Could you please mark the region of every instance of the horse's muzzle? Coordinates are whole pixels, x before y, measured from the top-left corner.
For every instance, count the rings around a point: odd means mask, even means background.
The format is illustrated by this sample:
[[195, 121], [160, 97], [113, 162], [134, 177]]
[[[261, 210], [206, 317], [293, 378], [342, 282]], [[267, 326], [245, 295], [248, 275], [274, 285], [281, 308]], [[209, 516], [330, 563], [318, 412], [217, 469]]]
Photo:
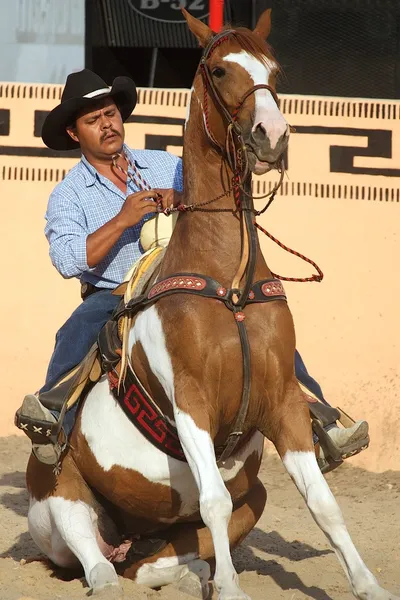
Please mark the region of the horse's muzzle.
[[285, 151], [288, 145], [290, 132], [289, 125], [283, 133], [279, 135], [275, 132], [268, 133], [261, 122], [251, 133], [247, 145], [251, 152], [255, 155], [259, 162], [264, 163], [268, 163], [272, 169], [273, 165], [279, 161], [279, 159]]

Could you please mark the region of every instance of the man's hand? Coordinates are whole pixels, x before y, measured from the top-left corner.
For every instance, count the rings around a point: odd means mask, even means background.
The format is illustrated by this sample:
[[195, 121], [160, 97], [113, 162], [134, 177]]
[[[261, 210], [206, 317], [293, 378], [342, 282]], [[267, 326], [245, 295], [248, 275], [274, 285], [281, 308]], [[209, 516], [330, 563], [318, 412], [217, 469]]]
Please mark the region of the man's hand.
[[158, 199], [158, 202], [161, 202], [163, 209], [174, 207], [174, 208], [181, 204], [183, 200], [183, 193], [177, 191], [173, 189], [159, 189], [155, 188], [154, 192], [156, 192], [162, 197]]
[[158, 198], [158, 191], [154, 190], [146, 190], [141, 192], [133, 193], [127, 197], [122, 208], [117, 217], [118, 221], [124, 229], [138, 224], [146, 214], [157, 212], [157, 202], [153, 201]]
[[127, 228], [138, 224], [146, 214], [158, 212], [157, 207], [158, 202], [161, 202], [163, 209], [177, 206], [182, 200], [182, 194], [172, 189], [153, 189], [132, 194], [127, 197], [121, 211], [112, 219], [87, 237], [86, 245], [87, 263], [90, 268], [95, 267], [102, 260], [106, 257], [108, 253]]

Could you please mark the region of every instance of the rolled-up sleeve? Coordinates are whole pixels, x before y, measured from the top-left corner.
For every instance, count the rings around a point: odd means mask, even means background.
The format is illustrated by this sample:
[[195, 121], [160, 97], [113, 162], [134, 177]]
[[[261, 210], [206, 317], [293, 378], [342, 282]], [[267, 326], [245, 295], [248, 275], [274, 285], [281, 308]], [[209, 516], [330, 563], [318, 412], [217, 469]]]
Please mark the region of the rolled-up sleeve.
[[64, 278], [70, 278], [79, 276], [84, 272], [90, 270], [87, 262], [86, 241], [89, 234], [83, 209], [76, 203], [76, 196], [73, 190], [68, 188], [60, 189], [56, 187], [50, 197], [45, 217], [47, 222], [45, 228], [45, 234], [50, 246], [49, 253], [53, 264]]

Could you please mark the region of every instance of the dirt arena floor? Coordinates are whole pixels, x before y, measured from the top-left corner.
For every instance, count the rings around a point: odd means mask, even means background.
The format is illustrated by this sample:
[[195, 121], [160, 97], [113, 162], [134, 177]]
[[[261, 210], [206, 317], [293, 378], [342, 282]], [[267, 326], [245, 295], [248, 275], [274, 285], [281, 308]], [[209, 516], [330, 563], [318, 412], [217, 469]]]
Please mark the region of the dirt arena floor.
[[[242, 587], [254, 600], [275, 599], [300, 600], [306, 598], [317, 600], [348, 600], [352, 598], [347, 581], [332, 550], [310, 516], [300, 496], [274, 454], [266, 453], [260, 476], [268, 491], [268, 505], [257, 526], [234, 553], [234, 563], [239, 573]], [[73, 579], [68, 572], [54, 569], [39, 553], [27, 531], [28, 496], [25, 487], [25, 469], [29, 453], [29, 441], [21, 436], [0, 437], [0, 532], [0, 600], [79, 600], [87, 597], [88, 589], [80, 572]], [[384, 587], [400, 596], [400, 471], [391, 471], [375, 474], [351, 465], [350, 461], [326, 477], [343, 511], [350, 532], [366, 563]], [[124, 580], [125, 598], [139, 600], [183, 600], [188, 597], [169, 586], [160, 591], [154, 591]]]

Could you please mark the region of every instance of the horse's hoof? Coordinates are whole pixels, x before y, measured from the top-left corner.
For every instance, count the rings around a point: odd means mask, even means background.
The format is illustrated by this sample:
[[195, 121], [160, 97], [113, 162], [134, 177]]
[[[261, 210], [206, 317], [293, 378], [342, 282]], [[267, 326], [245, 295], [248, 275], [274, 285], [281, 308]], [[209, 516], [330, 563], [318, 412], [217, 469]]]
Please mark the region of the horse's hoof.
[[96, 596], [96, 598], [101, 598], [109, 600], [120, 600], [124, 598], [124, 594], [123, 589], [120, 585], [110, 584], [106, 584], [104, 587], [95, 591], [87, 595]]
[[224, 595], [219, 595], [219, 600], [251, 600], [251, 599], [247, 594], [237, 592], [239, 593], [235, 593]]
[[372, 585], [365, 587], [361, 587], [361, 589], [357, 589], [353, 590], [354, 595], [361, 600], [400, 600], [400, 598], [394, 594], [388, 591], [383, 588], [375, 581]]
[[210, 596], [211, 586], [209, 585], [210, 571], [209, 564], [205, 561], [199, 559], [188, 562], [189, 572], [182, 577], [176, 585], [178, 590], [196, 598], [199, 598], [205, 600]]
[[205, 594], [202, 583], [199, 577], [195, 573], [189, 572], [178, 582], [175, 586], [179, 591], [199, 599], [204, 600], [208, 597], [208, 590], [206, 594]]
[[400, 600], [400, 598], [394, 594], [380, 587], [376, 588], [378, 589], [372, 591], [374, 592], [367, 596], [368, 600], [371, 598], [371, 600]]
[[92, 588], [88, 595], [101, 596], [108, 599], [117, 600], [123, 597], [123, 589], [119, 584], [118, 577], [113, 566], [111, 564], [103, 563], [98, 563], [91, 571], [89, 575], [89, 584]]
[[222, 592], [219, 593], [218, 600], [251, 600], [251, 598], [246, 594], [238, 587], [236, 588], [238, 589], [233, 589]]
[[376, 582], [366, 588], [365, 587], [360, 590], [353, 591], [354, 595], [358, 598], [368, 600], [400, 600], [400, 598], [394, 594], [383, 588]]

